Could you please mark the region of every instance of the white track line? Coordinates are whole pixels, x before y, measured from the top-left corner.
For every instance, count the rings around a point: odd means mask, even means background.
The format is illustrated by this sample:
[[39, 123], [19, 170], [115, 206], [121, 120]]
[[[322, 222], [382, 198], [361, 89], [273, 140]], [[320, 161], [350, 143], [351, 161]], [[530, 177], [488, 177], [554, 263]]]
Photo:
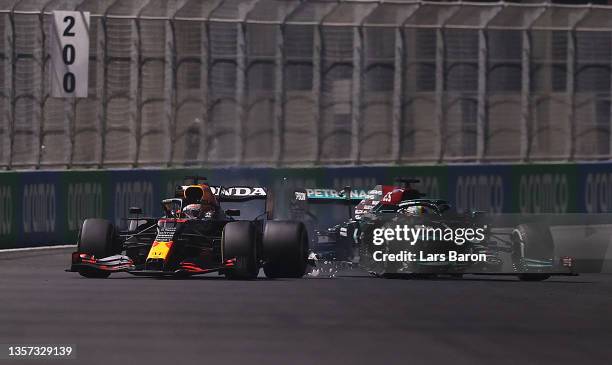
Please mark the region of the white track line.
[[1, 248], [0, 253], [17, 252], [35, 251], [42, 250], [55, 249], [70, 248], [74, 248], [77, 246], [75, 245], [56, 245], [54, 246], [48, 246], [30, 247], [20, 248], [6, 249], [2, 249]]

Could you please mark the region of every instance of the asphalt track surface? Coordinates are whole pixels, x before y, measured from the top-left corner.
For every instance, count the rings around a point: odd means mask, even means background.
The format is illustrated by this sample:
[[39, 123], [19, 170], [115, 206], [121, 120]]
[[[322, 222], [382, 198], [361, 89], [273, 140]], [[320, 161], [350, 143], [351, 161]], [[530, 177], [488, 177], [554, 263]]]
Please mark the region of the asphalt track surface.
[[0, 363], [125, 364], [405, 364], [612, 364], [612, 275], [588, 274], [577, 277], [559, 277], [544, 282], [528, 283], [505, 277], [467, 277], [463, 279], [413, 280], [376, 279], [353, 271], [334, 279], [260, 280], [248, 282], [233, 282], [214, 275], [184, 280], [143, 278], [119, 274], [107, 279], [85, 279], [76, 274], [62, 271], [68, 266], [70, 249], [0, 254], [0, 344], [68, 343], [77, 345], [77, 358], [73, 360], [0, 360]]

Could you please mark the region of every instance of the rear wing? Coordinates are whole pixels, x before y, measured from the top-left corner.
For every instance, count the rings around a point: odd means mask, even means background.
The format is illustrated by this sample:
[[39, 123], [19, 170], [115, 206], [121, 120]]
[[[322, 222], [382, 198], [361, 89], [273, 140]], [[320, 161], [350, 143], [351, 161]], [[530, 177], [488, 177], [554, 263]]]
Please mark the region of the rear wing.
[[353, 189], [348, 186], [339, 190], [334, 189], [318, 188], [298, 190], [294, 192], [294, 198], [292, 208], [294, 212], [309, 212], [308, 205], [313, 204], [328, 204], [343, 205], [348, 207], [348, 216], [352, 218], [354, 207], [360, 204], [363, 200], [368, 198], [368, 191], [364, 189]]
[[[236, 186], [232, 187], [210, 186], [211, 191], [216, 197], [218, 202], [241, 202], [253, 200], [266, 200], [268, 196], [267, 191], [261, 187], [256, 187]], [[180, 198], [162, 199], [162, 205], [165, 211], [179, 210], [182, 209], [183, 199]], [[189, 186], [185, 186], [181, 188], [186, 188]]]
[[411, 184], [421, 182], [417, 179], [405, 178], [399, 178], [394, 181], [399, 185], [377, 185], [370, 189], [352, 189], [348, 186], [340, 190], [330, 189], [306, 189], [294, 192], [295, 207], [305, 209], [305, 205], [313, 203], [342, 204], [349, 206], [349, 216], [357, 220], [374, 209], [380, 206], [385, 206], [396, 207], [401, 201], [421, 198], [426, 195], [411, 187]]
[[162, 200], [162, 207], [167, 216], [171, 212], [183, 209], [184, 201], [185, 197], [181, 197], [184, 191], [195, 188], [206, 189], [210, 188], [210, 192], [216, 197], [217, 202], [221, 203], [234, 202], [243, 202], [256, 200], [260, 200], [264, 202], [264, 212], [259, 215], [256, 219], [258, 219], [265, 214], [268, 218], [272, 217], [272, 205], [268, 203], [268, 193], [266, 189], [262, 187], [236, 186], [227, 187], [221, 186], [212, 186], [201, 184], [203, 185], [177, 186], [176, 198], [166, 199]]
[[346, 187], [342, 190], [319, 188], [298, 190], [294, 192], [294, 199], [298, 202], [305, 202], [319, 204], [343, 204], [356, 205], [368, 196], [367, 191], [362, 189], [352, 189]]
[[237, 202], [255, 200], [267, 200], [268, 194], [265, 188], [261, 187], [234, 186], [232, 187], [214, 186], [210, 186], [213, 193], [217, 198], [219, 202]]
[[361, 189], [353, 189], [346, 187], [340, 191], [332, 189], [306, 189], [295, 192], [295, 200], [298, 205], [314, 204], [340, 204], [349, 206], [349, 217], [356, 219], [360, 219], [363, 215], [368, 213], [376, 207], [380, 205], [393, 205], [399, 203], [402, 199], [405, 189], [396, 187], [391, 185], [377, 185], [369, 190]]
[[201, 186], [208, 186], [219, 202], [234, 202], [254, 200], [266, 200], [268, 195], [266, 189], [262, 187], [236, 186], [229, 187], [219, 186], [213, 186], [206, 183], [207, 178], [202, 176], [185, 176], [184, 179], [187, 184], [190, 180], [193, 185], [178, 185], [175, 195], [178, 198], [182, 198], [183, 192], [187, 190], [189, 187], [194, 185]]

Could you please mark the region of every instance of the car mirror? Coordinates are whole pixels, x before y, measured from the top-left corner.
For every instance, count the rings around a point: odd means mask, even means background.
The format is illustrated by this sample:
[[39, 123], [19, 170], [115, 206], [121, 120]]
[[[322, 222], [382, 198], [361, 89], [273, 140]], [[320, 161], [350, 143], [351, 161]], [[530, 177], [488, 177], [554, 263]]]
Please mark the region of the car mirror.
[[130, 207], [129, 209], [129, 213], [132, 214], [142, 214], [142, 209], [139, 207]]
[[234, 217], [236, 216], [240, 216], [241, 213], [239, 209], [227, 209], [225, 212], [226, 215]]
[[481, 211], [473, 211], [471, 214], [472, 218], [476, 220], [479, 220], [485, 218], [487, 214], [487, 212]]

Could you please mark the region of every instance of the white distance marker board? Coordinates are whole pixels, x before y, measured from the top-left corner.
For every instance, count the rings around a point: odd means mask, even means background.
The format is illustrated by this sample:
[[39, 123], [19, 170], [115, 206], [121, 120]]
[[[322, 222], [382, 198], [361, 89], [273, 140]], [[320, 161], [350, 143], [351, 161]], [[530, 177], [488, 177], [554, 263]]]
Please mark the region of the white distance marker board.
[[59, 98], [86, 98], [88, 94], [88, 83], [89, 49], [90, 44], [89, 35], [90, 13], [74, 11], [53, 11], [53, 21], [51, 27], [50, 53], [51, 59], [51, 72], [50, 76], [51, 96]]

